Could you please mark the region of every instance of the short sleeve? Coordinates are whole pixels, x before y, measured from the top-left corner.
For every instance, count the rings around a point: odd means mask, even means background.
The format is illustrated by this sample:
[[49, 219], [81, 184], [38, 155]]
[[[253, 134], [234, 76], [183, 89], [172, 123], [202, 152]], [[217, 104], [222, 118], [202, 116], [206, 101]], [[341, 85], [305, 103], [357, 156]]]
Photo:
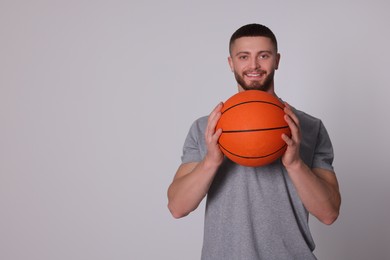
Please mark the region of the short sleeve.
[[204, 117], [197, 120], [191, 126], [184, 143], [183, 148], [183, 153], [181, 157], [182, 163], [199, 162], [203, 159], [205, 146], [204, 143], [204, 130], [208, 119]]
[[315, 148], [313, 161], [312, 168], [321, 168], [326, 169], [332, 171], [334, 171], [333, 165], [334, 155], [333, 147], [330, 138], [326, 129], [322, 122], [320, 122], [320, 125], [317, 137], [316, 147]]

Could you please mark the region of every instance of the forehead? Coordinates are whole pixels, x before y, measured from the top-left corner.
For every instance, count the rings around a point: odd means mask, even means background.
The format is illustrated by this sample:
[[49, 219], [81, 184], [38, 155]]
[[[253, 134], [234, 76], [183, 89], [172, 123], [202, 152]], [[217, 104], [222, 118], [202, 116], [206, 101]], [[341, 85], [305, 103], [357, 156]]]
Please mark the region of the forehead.
[[243, 37], [236, 39], [233, 43], [231, 47], [231, 51], [234, 56], [235, 53], [244, 52], [253, 52], [268, 51], [272, 52], [275, 51], [275, 47], [272, 42], [270, 38], [261, 36], [256, 36], [254, 37]]

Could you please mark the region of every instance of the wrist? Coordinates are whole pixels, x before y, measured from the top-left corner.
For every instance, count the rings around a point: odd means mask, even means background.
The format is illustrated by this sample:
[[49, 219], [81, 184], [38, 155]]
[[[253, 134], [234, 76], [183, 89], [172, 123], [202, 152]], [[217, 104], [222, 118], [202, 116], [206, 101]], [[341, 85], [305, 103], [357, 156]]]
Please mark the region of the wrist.
[[285, 169], [286, 168], [288, 172], [294, 172], [299, 171], [305, 167], [306, 166], [304, 162], [300, 159], [300, 158], [296, 160], [287, 165], [285, 165]]
[[223, 156], [221, 159], [215, 160], [214, 158], [214, 160], [206, 155], [203, 160], [202, 163], [204, 170], [209, 171], [216, 171], [218, 169], [222, 162], [223, 160]]

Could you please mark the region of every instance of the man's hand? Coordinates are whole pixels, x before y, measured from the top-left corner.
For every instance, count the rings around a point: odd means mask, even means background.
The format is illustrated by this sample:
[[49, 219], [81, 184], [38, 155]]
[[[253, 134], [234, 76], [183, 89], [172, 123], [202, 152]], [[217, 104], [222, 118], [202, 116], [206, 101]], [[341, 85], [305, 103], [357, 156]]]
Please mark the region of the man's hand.
[[288, 146], [285, 153], [282, 157], [282, 162], [286, 169], [304, 205], [308, 211], [322, 222], [326, 224], [331, 224], [338, 218], [341, 200], [337, 179], [334, 172], [324, 169], [319, 168], [311, 169], [303, 162], [300, 156], [301, 132], [299, 120], [287, 103], [285, 103], [285, 119], [291, 130], [291, 137], [284, 134], [281, 136]]
[[215, 129], [218, 122], [221, 116], [221, 110], [223, 106], [223, 104], [221, 101], [214, 109], [209, 116], [208, 121], [207, 127], [205, 133], [205, 139], [207, 147], [207, 153], [205, 157], [205, 161], [212, 164], [216, 165], [220, 165], [222, 163], [223, 159], [223, 154], [220, 149], [218, 144], [218, 140], [222, 133], [222, 129]]
[[300, 150], [301, 134], [299, 120], [292, 110], [289, 104], [285, 103], [285, 107], [284, 109], [285, 115], [285, 119], [289, 126], [291, 131], [291, 138], [285, 134], [282, 135], [283, 140], [287, 143], [287, 149], [282, 158], [282, 162], [285, 167], [288, 168], [298, 163], [301, 161], [300, 156]]

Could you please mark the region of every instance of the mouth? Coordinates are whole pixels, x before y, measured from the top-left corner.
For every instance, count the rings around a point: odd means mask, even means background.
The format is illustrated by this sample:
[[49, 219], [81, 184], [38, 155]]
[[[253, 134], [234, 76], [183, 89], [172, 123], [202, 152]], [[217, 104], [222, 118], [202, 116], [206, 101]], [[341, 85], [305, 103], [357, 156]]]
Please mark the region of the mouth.
[[259, 71], [261, 72], [249, 72], [245, 73], [245, 76], [249, 78], [250, 79], [258, 79], [262, 78], [265, 74], [265, 72], [263, 71]]

